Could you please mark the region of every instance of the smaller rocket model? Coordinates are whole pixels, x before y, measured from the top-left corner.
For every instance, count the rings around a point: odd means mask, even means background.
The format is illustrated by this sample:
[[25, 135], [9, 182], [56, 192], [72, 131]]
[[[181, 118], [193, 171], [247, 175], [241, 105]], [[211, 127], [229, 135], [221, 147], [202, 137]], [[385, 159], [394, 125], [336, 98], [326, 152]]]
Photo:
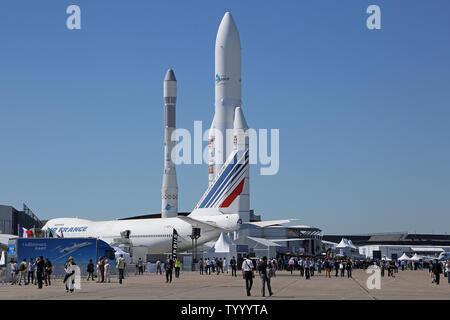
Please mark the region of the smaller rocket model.
[[176, 217], [178, 213], [178, 189], [174, 159], [172, 159], [172, 151], [175, 145], [175, 141], [171, 141], [171, 137], [176, 128], [176, 111], [177, 89], [177, 82], [173, 70], [169, 68], [164, 79], [164, 130], [164, 170], [162, 184], [162, 218]]

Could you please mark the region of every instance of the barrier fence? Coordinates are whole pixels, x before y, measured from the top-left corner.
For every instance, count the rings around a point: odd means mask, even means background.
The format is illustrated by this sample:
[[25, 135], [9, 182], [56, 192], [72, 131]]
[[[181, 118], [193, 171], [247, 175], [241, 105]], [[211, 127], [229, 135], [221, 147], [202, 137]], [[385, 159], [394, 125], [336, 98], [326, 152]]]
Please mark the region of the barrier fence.
[[[10, 284], [12, 279], [11, 267], [9, 264], [5, 267], [0, 267], [0, 285]], [[57, 279], [63, 279], [65, 275], [64, 267], [59, 265], [57, 266], [53, 266], [52, 272], [50, 276], [52, 280]], [[125, 269], [124, 276], [129, 277], [135, 276], [139, 274], [139, 270], [136, 264], [128, 264]], [[156, 263], [143, 263], [143, 270], [144, 274], [155, 274], [157, 270]], [[82, 277], [87, 278], [88, 274], [87, 269], [87, 265], [77, 265], [80, 267], [81, 275]], [[110, 265], [110, 275], [113, 277], [118, 276], [118, 271], [115, 265]], [[181, 264], [181, 271], [191, 271], [191, 265], [187, 265]], [[162, 273], [165, 273], [164, 262], [161, 266]], [[20, 272], [15, 275], [16, 282], [20, 277]], [[94, 277], [97, 278], [97, 270], [98, 269], [94, 268]], [[25, 275], [25, 278], [28, 279], [28, 270]], [[36, 281], [36, 272], [34, 272], [34, 278]]]

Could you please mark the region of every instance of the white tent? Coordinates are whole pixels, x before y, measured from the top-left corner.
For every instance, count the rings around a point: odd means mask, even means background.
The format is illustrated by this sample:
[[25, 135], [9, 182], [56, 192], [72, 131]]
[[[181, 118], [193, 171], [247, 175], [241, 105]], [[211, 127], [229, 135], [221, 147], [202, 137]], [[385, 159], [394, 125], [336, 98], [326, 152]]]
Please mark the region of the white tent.
[[118, 259], [122, 253], [124, 259], [125, 259], [126, 264], [130, 264], [130, 255], [131, 254], [127, 253], [118, 247], [113, 247], [113, 248], [115, 251], [115, 259]]
[[341, 249], [347, 248], [351, 248], [351, 247], [347, 239], [342, 238], [340, 242], [336, 247], [336, 248]]
[[232, 244], [233, 246], [233, 239], [232, 241], [231, 237], [225, 236], [224, 233], [221, 233], [218, 239], [214, 245], [214, 251], [212, 252], [221, 252], [225, 253], [226, 252], [230, 252], [230, 248]]
[[6, 265], [6, 260], [5, 251], [2, 251], [0, 261], [0, 266], [5, 265]]
[[353, 249], [357, 249], [357, 247], [353, 244], [351, 240], [348, 240], [348, 242], [349, 246]]
[[423, 260], [422, 259], [422, 257], [416, 254], [411, 258], [410, 259], [410, 260], [415, 261]]
[[402, 261], [404, 260], [407, 261], [412, 259], [410, 257], [405, 254], [407, 253], [403, 253], [403, 255], [397, 260]]
[[385, 256], [381, 259], [384, 261], [391, 261], [391, 259]]

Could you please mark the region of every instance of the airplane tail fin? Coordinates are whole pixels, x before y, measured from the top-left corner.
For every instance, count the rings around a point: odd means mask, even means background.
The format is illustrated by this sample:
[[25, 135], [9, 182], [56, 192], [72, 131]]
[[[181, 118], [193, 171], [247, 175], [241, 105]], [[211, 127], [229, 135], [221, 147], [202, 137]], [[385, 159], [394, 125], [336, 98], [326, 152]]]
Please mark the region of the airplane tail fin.
[[192, 214], [199, 215], [201, 211], [203, 215], [216, 215], [226, 213], [231, 210], [235, 212], [239, 210], [238, 205], [235, 205], [237, 199], [241, 194], [247, 181], [246, 176], [246, 170], [249, 170], [249, 157], [248, 150], [242, 151], [234, 150], [230, 155], [211, 185], [207, 189], [200, 200], [197, 204]]

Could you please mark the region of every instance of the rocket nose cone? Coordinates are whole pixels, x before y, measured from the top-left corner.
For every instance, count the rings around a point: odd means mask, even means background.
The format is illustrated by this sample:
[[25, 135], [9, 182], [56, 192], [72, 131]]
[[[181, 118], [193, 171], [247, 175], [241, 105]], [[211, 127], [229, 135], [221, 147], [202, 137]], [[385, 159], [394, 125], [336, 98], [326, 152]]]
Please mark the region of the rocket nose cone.
[[175, 75], [172, 69], [168, 69], [168, 70], [165, 76], [164, 81], [176, 81]]
[[248, 125], [247, 124], [244, 116], [241, 107], [236, 107], [235, 111], [235, 115], [233, 125], [234, 129], [248, 129]]
[[230, 12], [226, 12], [220, 24], [217, 35], [216, 42], [216, 43], [227, 44], [233, 42], [234, 42], [240, 46], [240, 39], [238, 30], [235, 22]]

